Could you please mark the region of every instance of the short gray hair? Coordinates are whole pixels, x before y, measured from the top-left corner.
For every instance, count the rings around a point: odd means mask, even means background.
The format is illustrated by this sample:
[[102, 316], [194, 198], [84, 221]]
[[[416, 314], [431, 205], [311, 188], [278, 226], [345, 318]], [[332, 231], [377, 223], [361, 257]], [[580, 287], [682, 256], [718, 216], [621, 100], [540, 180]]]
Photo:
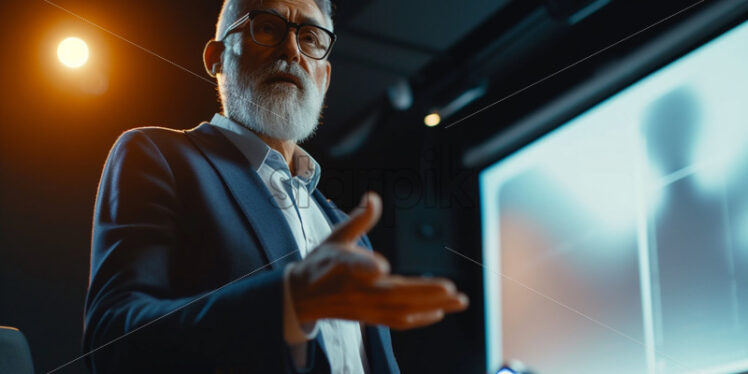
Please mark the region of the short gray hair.
[[[216, 27], [216, 39], [220, 38], [228, 27], [240, 17], [241, 17], [246, 7], [237, 6], [237, 2], [250, 2], [250, 1], [262, 3], [262, 0], [224, 0], [223, 4]], [[316, 4], [332, 27], [333, 23], [333, 5], [331, 0], [314, 0], [315, 4]]]

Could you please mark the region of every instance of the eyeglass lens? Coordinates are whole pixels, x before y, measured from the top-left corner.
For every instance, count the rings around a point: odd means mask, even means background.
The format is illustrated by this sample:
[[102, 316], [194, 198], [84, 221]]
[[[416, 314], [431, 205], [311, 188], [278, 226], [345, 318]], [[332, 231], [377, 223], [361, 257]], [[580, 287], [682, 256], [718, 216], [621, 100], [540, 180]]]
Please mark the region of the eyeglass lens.
[[[255, 16], [251, 22], [253, 40], [260, 45], [270, 46], [274, 46], [280, 43], [288, 33], [287, 25], [284, 19], [276, 15], [264, 13], [260, 13]], [[301, 52], [313, 58], [320, 58], [324, 56], [331, 44], [331, 38], [328, 33], [317, 27], [310, 25], [303, 25], [297, 32], [297, 39]]]

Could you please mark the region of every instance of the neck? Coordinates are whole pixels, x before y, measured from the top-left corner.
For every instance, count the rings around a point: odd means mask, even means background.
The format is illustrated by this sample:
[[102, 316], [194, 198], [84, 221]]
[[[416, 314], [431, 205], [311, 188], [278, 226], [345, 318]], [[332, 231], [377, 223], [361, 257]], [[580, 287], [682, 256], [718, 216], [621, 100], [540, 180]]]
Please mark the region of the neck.
[[281, 154], [288, 165], [289, 169], [293, 175], [295, 175], [293, 155], [296, 145], [296, 143], [290, 140], [281, 140], [274, 138], [268, 136], [264, 134], [261, 134], [253, 130], [249, 130], [253, 132], [268, 145], [268, 146], [277, 151]]

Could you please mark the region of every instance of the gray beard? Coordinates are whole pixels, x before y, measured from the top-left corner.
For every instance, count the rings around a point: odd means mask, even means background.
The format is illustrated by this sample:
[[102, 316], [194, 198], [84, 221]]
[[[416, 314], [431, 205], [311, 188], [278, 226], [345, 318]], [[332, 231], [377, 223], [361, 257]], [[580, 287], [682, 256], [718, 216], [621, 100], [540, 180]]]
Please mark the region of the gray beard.
[[[226, 95], [223, 100], [229, 100], [230, 104], [226, 106], [227, 110], [227, 116], [254, 131], [278, 140], [291, 141], [298, 143], [305, 141], [313, 135], [318, 125], [324, 96], [317, 89], [315, 82], [296, 64], [290, 65], [283, 59], [275, 62], [248, 75], [243, 75], [235, 71], [224, 80], [223, 91]], [[271, 75], [280, 71], [292, 74], [298, 78], [301, 83], [301, 88], [291, 87], [280, 85], [269, 85], [263, 82]]]

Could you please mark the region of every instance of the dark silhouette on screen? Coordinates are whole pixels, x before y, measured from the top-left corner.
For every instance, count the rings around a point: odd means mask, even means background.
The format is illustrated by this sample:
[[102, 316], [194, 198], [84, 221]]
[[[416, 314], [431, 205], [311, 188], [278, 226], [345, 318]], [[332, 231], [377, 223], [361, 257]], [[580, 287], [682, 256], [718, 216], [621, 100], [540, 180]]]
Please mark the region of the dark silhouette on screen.
[[[703, 130], [698, 99], [687, 89], [677, 89], [665, 95], [653, 103], [645, 119], [642, 129], [645, 138], [649, 160], [661, 173], [661, 203], [651, 207], [649, 222], [649, 238], [652, 275], [655, 349], [685, 364], [699, 367], [743, 356], [734, 347], [737, 320], [735, 269], [722, 196], [704, 192], [700, 188], [697, 179], [699, 168], [692, 168], [694, 151]], [[683, 370], [664, 360], [665, 372], [675, 372]]]

